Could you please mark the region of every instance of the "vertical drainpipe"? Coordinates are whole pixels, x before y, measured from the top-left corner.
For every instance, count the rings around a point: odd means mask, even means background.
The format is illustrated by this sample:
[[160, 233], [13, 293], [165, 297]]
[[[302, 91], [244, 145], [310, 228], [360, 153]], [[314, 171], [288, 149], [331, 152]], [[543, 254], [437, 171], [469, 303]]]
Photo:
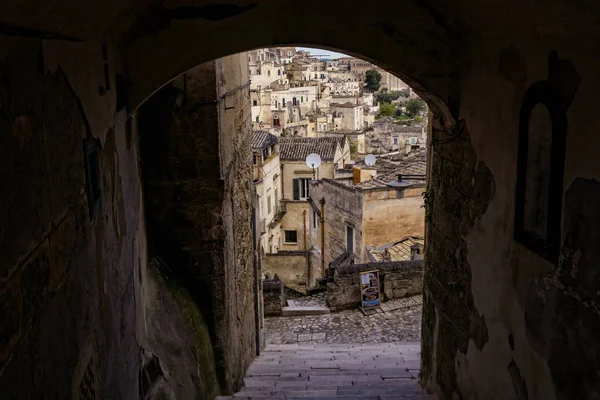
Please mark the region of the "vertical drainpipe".
[[306, 216], [307, 212], [305, 209], [303, 212], [303, 224], [304, 246], [304, 250], [306, 259], [307, 267], [307, 272], [306, 289], [308, 290], [310, 287], [311, 272], [310, 269], [309, 256], [307, 250], [307, 235], [306, 220]]
[[259, 288], [260, 282], [258, 274], [257, 240], [256, 223], [256, 211], [253, 203], [251, 216], [252, 232], [253, 263], [254, 277], [254, 292], [255, 314], [255, 324], [256, 346], [256, 356], [260, 356], [261, 349], [260, 334], [260, 309]]
[[320, 218], [321, 230], [321, 272], [323, 277], [325, 277], [325, 222], [324, 224], [325, 219], [324, 208], [325, 204], [325, 200], [323, 197], [320, 201], [321, 207], [321, 214]]
[[284, 164], [281, 164], [280, 162], [281, 178], [281, 199], [285, 199], [285, 193], [284, 176]]

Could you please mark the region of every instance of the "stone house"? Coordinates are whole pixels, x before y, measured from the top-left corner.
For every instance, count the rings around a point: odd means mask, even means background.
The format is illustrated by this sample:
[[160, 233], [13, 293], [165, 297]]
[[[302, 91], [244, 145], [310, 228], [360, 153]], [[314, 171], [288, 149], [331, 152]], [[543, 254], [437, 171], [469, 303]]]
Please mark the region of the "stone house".
[[[326, 178], [334, 179], [336, 169], [344, 167], [350, 160], [350, 149], [348, 141], [345, 137], [341, 138], [321, 137], [289, 138], [280, 138], [279, 145], [280, 151], [282, 200], [286, 211], [281, 224], [282, 228], [282, 241], [277, 245], [279, 249], [290, 251], [295, 250], [306, 250], [308, 243], [303, 237], [304, 228], [308, 222], [305, 214], [308, 210], [308, 202], [310, 186], [310, 181]], [[306, 157], [312, 153], [319, 154], [322, 161], [321, 165], [313, 170], [306, 165]]]
[[363, 118], [363, 106], [364, 105], [360, 104], [348, 102], [343, 104], [336, 103], [332, 103], [330, 107], [333, 113], [334, 118], [337, 117], [341, 117], [341, 124], [337, 129], [355, 131], [363, 129], [364, 125]]
[[354, 96], [359, 95], [362, 87], [362, 82], [358, 81], [346, 81], [341, 79], [335, 78], [331, 78], [327, 84], [330, 88], [333, 95], [340, 96], [347, 96], [349, 95]]
[[391, 117], [385, 117], [375, 120], [372, 126], [373, 129], [367, 134], [367, 152], [380, 153], [384, 153], [394, 151], [401, 151], [408, 152], [425, 148], [427, 141], [427, 123], [422, 123], [415, 125], [400, 125]]
[[[356, 263], [365, 263], [368, 259], [366, 246], [380, 246], [402, 237], [413, 235], [424, 235], [425, 213], [422, 194], [425, 189], [425, 174], [413, 173], [425, 170], [426, 164], [423, 158], [399, 165], [392, 171], [384, 171], [378, 176], [377, 169], [358, 165], [354, 166], [354, 174], [353, 185], [346, 185], [331, 179], [324, 179], [310, 182], [310, 200], [312, 218], [319, 218], [311, 226], [322, 223], [322, 228], [310, 229], [311, 257], [313, 265], [319, 265], [323, 268], [342, 254], [349, 252]], [[402, 174], [410, 176], [410, 180], [398, 177]]]
[[350, 146], [351, 152], [359, 154], [365, 154], [365, 136], [364, 132], [360, 131], [340, 130], [337, 130], [324, 133], [324, 137], [335, 137], [339, 138], [346, 137], [348, 140]]
[[255, 201], [255, 209], [257, 225], [257, 234], [259, 238], [260, 254], [276, 252], [274, 246], [280, 242], [281, 231], [280, 226], [281, 220], [284, 210], [281, 205], [280, 166], [279, 146], [277, 142], [277, 137], [266, 131], [253, 131], [251, 141], [252, 150], [253, 182]]

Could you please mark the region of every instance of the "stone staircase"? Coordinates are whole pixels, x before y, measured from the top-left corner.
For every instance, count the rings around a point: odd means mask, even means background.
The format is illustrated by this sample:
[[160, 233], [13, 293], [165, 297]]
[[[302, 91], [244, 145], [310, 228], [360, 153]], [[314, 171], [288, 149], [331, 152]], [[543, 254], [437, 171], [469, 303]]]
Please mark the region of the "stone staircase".
[[218, 397], [217, 400], [236, 399], [269, 399], [292, 400], [296, 399], [345, 400], [369, 399], [376, 400], [433, 400], [437, 398], [427, 394], [418, 384], [418, 377], [420, 362], [420, 344], [399, 344], [388, 343], [384, 344], [353, 344], [269, 345], [249, 368], [243, 390], [230, 397]]

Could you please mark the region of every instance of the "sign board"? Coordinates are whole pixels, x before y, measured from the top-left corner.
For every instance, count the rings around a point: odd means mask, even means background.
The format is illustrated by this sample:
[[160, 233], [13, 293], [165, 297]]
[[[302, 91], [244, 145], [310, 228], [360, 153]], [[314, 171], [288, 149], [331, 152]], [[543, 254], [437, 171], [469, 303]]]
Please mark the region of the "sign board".
[[360, 273], [361, 294], [361, 308], [365, 309], [374, 307], [378, 307], [380, 304], [380, 291], [379, 270], [374, 270], [372, 271], [366, 271]]

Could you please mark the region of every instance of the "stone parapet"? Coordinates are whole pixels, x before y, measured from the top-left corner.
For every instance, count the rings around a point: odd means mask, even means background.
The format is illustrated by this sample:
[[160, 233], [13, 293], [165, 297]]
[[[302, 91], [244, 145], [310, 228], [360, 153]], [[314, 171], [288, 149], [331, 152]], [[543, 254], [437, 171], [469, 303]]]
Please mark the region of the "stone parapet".
[[360, 305], [360, 272], [378, 270], [380, 274], [382, 301], [410, 296], [422, 293], [423, 287], [423, 260], [371, 263], [335, 266], [330, 268], [330, 276], [334, 278], [327, 283], [327, 299], [328, 305], [332, 311], [355, 307]]

